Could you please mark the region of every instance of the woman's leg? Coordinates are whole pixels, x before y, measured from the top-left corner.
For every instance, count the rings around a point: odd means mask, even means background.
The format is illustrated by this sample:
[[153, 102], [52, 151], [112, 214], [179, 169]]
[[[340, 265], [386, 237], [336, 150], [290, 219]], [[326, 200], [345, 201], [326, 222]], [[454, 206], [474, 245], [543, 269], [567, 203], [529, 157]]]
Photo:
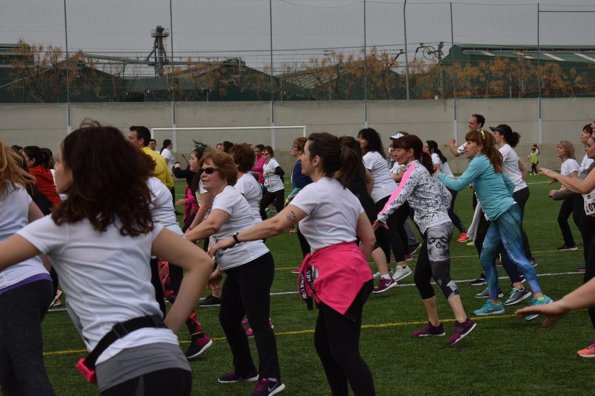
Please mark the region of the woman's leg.
[[493, 302], [498, 302], [498, 277], [495, 265], [495, 261], [501, 246], [502, 242], [500, 238], [499, 224], [495, 222], [490, 222], [483, 240], [483, 245], [480, 251], [480, 260], [486, 279], [489, 291], [489, 299]]
[[564, 240], [564, 246], [569, 247], [575, 246], [575, 242], [570, 228], [568, 222], [568, 218], [572, 212], [573, 205], [572, 202], [572, 197], [563, 200], [559, 212], [557, 220]]
[[414, 275], [414, 281], [419, 293], [430, 324], [435, 327], [440, 324], [437, 311], [436, 299], [431, 282], [432, 273], [428, 253], [427, 240], [425, 235], [417, 260]]
[[54, 395], [53, 390], [45, 369], [43, 354], [43, 343], [41, 327], [41, 322], [53, 297], [52, 284], [49, 280], [41, 280], [23, 285], [0, 295], [0, 386], [5, 396], [32, 395]]
[[525, 257], [522, 244], [521, 230], [520, 226], [521, 220], [521, 212], [516, 204], [509, 208], [506, 212], [499, 216], [494, 222], [497, 226], [499, 237], [509, 257], [517, 266], [526, 279], [528, 284], [532, 291], [535, 298], [540, 298], [542, 294], [536, 272], [529, 260]]
[[356, 396], [365, 395], [375, 395], [375, 390], [372, 375], [366, 363], [360, 355], [359, 346], [363, 306], [371, 289], [370, 281], [360, 291], [353, 304], [348, 310], [349, 318], [340, 314], [324, 304], [319, 305], [319, 316], [317, 322], [315, 336], [315, 345], [323, 366], [332, 391], [335, 396], [348, 394], [347, 381]]
[[285, 191], [284, 189], [272, 193], [274, 194], [274, 205], [277, 212], [278, 213], [282, 211], [284, 207]]
[[452, 190], [449, 190], [450, 193], [452, 198], [451, 201], [450, 205], [448, 209], [448, 214], [453, 224], [458, 230], [461, 233], [466, 233], [466, 229], [462, 221], [459, 217], [454, 211], [455, 201], [457, 196], [457, 192]]
[[[391, 248], [395, 256], [396, 263], [401, 263], [405, 261], [405, 246], [403, 246], [402, 237], [398, 234], [399, 222], [397, 213], [402, 208], [399, 208], [388, 217], [387, 222], [388, 230], [382, 227], [380, 228], [384, 234], [389, 247]], [[385, 197], [376, 203], [375, 205], [377, 212], [380, 212], [383, 208], [389, 197]], [[390, 262], [390, 251], [387, 256], [387, 262]], [[386, 253], [385, 247], [381, 245], [381, 246]]]
[[220, 312], [219, 313], [219, 319], [232, 353], [234, 370], [239, 376], [246, 376], [256, 372], [256, 368], [253, 362], [248, 341], [242, 322], [245, 312], [242, 299], [241, 286], [240, 288], [241, 267], [237, 267], [226, 271], [227, 277], [222, 289]]
[[270, 326], [270, 290], [274, 276], [274, 262], [271, 254], [267, 253], [248, 264], [238, 267], [239, 272], [238, 281], [242, 303], [248, 320], [252, 329], [259, 357], [259, 373], [261, 378], [280, 378], [280, 370], [275, 335]]
[[260, 214], [262, 219], [266, 221], [267, 217], [265, 209], [273, 202], [275, 198], [274, 194], [265, 189], [263, 189], [263, 193], [260, 202]]

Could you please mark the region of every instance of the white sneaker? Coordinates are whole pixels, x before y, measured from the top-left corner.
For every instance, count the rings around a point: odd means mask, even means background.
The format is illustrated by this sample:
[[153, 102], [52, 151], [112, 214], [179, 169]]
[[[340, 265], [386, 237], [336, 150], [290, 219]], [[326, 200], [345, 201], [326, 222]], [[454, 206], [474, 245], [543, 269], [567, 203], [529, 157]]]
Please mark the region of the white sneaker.
[[398, 281], [412, 274], [412, 271], [409, 266], [402, 267], [398, 265], [392, 276], [395, 281]]

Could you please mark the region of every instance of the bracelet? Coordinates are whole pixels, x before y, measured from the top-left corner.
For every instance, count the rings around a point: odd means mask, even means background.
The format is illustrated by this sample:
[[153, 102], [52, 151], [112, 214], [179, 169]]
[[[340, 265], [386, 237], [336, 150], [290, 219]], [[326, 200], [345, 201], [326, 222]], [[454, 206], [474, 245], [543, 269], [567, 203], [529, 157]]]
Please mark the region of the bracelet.
[[236, 244], [240, 243], [240, 241], [238, 237], [239, 232], [237, 232], [233, 234], [232, 237], [234, 240]]

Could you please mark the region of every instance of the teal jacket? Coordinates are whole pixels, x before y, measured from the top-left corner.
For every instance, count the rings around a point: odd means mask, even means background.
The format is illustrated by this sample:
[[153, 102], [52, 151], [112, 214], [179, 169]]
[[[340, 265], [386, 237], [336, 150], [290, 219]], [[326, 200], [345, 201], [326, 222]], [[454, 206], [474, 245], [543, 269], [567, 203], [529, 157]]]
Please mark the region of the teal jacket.
[[500, 215], [506, 212], [515, 202], [512, 196], [514, 189], [514, 184], [502, 173], [497, 173], [492, 165], [483, 153], [474, 157], [465, 171], [458, 179], [454, 179], [442, 173], [438, 175], [439, 180], [448, 188], [456, 191], [460, 191], [471, 183], [473, 183], [476, 195], [488, 220], [492, 221], [497, 219]]

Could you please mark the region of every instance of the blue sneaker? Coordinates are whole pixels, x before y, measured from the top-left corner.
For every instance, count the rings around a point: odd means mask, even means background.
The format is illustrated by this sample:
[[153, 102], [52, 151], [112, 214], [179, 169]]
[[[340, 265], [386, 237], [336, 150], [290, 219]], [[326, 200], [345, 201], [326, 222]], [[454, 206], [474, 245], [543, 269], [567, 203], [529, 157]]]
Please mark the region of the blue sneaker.
[[475, 315], [480, 316], [493, 315], [502, 314], [505, 312], [504, 307], [505, 306], [501, 303], [494, 304], [491, 300], [487, 300], [483, 307], [473, 312]]
[[[544, 297], [536, 298], [532, 298], [531, 301], [531, 305], [540, 305], [549, 304], [553, 302], [551, 298], [546, 295], [542, 296]], [[530, 314], [526, 316], [525, 315], [525, 320], [530, 321], [535, 319], [540, 315], [538, 314]]]

